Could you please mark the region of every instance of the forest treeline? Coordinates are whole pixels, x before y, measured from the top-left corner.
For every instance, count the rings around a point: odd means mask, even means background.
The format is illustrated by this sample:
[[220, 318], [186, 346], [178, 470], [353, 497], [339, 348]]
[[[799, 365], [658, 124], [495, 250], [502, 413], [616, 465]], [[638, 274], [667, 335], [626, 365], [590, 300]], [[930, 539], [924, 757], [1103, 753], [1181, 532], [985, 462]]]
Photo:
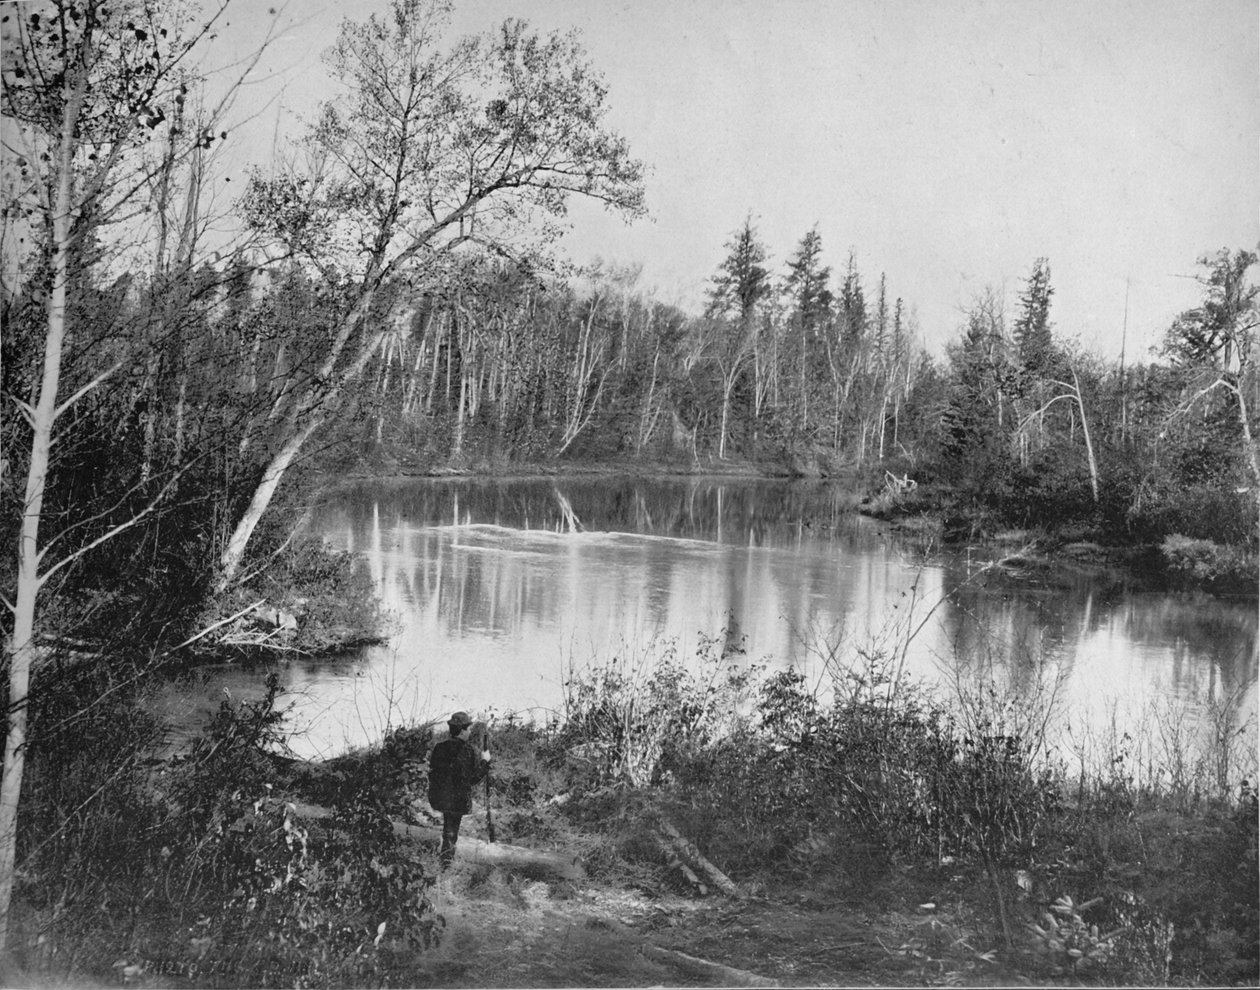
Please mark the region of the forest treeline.
[[[833, 293], [817, 230], [809, 232], [777, 272], [747, 221], [716, 268], [705, 311], [693, 314], [652, 298], [630, 271], [601, 268], [560, 272], [471, 251], [449, 258], [423, 287], [378, 298], [369, 318], [381, 338], [357, 375], [338, 387], [334, 411], [297, 459], [282, 491], [300, 500], [313, 470], [432, 473], [448, 469], [493, 471], [542, 463], [637, 460], [688, 471], [738, 459], [772, 472], [877, 479], [885, 469], [923, 485], [947, 486], [961, 504], [1020, 528], [1078, 523], [1116, 542], [1157, 542], [1171, 534], [1241, 546], [1254, 538], [1255, 454], [1250, 427], [1257, 382], [1249, 362], [1256, 290], [1247, 280], [1256, 256], [1225, 250], [1203, 259], [1204, 303], [1177, 319], [1156, 359], [1126, 364], [1090, 353], [1055, 333], [1049, 260], [1036, 259], [1015, 301], [989, 291], [974, 303], [943, 357], [923, 350], [910, 306], [878, 277], [871, 295], [852, 255]], [[79, 405], [74, 448], [64, 445], [51, 498], [66, 513], [96, 508], [81, 541], [143, 506], [169, 483], [152, 521], [178, 512], [182, 540], [205, 541], [179, 559], [212, 565], [285, 437], [284, 418], [304, 393], [320, 387], [323, 356], [355, 302], [354, 288], [315, 278], [294, 262], [262, 265], [242, 256], [224, 268], [204, 265], [182, 275], [178, 289], [143, 272], [83, 285], [73, 301], [103, 340], [67, 365], [73, 380], [91, 380], [105, 350], [119, 369]], [[28, 291], [9, 297], [4, 372], [7, 395], [29, 395], [38, 364], [41, 307]], [[145, 539], [143, 525], [110, 550]], [[24, 423], [9, 419], [14, 451]]]
[[292, 580], [326, 580], [334, 565], [309, 556], [296, 572], [287, 549], [314, 476], [352, 466], [417, 472], [565, 460], [642, 460], [682, 468], [740, 458], [780, 473], [824, 474], [876, 469], [955, 491], [963, 504], [1025, 526], [1079, 519], [1137, 541], [1177, 537], [1253, 546], [1259, 467], [1252, 433], [1257, 302], [1253, 252], [1223, 250], [1204, 259], [1202, 305], [1178, 317], [1156, 359], [1127, 365], [1098, 359], [1054, 332], [1050, 261], [1036, 258], [1015, 302], [992, 292], [975, 301], [944, 357], [925, 353], [912, 306], [882, 275], [860, 272], [856, 254], [833, 276], [817, 229], [806, 232], [786, 260], [774, 263], [749, 218], [715, 252], [704, 308], [692, 313], [653, 298], [628, 270], [567, 265], [551, 249], [569, 198], [587, 197], [632, 220], [645, 213], [643, 166], [605, 122], [608, 93], [574, 35], [539, 34], [517, 20], [477, 38], [447, 39], [448, 3], [395, 0], [387, 16], [345, 22], [324, 60], [342, 92], [322, 105], [295, 146], [233, 187], [228, 119], [240, 86], [210, 85], [203, 58], [226, 6], [51, 0], [3, 11], [3, 328], [0, 351], [3, 596], [8, 700], [4, 782], [0, 794], [0, 914], [7, 917], [31, 684], [49, 645], [119, 639], [152, 652], [186, 643], [259, 596], [260, 582], [287, 566]]

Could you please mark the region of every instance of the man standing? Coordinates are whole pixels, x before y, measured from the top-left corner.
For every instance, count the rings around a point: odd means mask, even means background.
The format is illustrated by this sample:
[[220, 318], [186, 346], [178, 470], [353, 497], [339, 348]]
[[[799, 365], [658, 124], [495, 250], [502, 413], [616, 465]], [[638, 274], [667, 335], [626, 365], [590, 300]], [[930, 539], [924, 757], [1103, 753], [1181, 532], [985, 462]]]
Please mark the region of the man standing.
[[472, 787], [485, 777], [489, 770], [490, 752], [482, 749], [479, 757], [473, 746], [461, 736], [474, 723], [466, 712], [460, 711], [453, 714], [448, 721], [450, 738], [440, 743], [434, 748], [430, 757], [429, 782], [429, 799], [432, 807], [443, 814], [443, 828], [440, 859], [443, 868], [448, 867], [453, 859], [462, 817], [472, 810]]

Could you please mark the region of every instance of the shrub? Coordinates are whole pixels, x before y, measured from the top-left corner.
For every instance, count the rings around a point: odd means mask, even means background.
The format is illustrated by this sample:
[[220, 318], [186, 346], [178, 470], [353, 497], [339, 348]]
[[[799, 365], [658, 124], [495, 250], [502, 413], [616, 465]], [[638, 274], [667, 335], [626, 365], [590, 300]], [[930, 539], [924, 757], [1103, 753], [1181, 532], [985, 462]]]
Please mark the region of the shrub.
[[12, 945], [16, 964], [50, 975], [113, 981], [131, 974], [169, 985], [171, 978], [206, 986], [407, 986], [417, 955], [436, 942], [442, 927], [427, 894], [434, 880], [414, 853], [399, 842], [375, 792], [364, 786], [345, 788], [326, 828], [307, 830], [278, 790], [275, 760], [264, 751], [279, 739], [278, 678], [271, 676], [263, 700], [238, 704], [224, 701], [207, 732], [183, 758], [155, 772], [147, 753], [156, 736], [136, 731], [148, 723], [133, 701], [108, 699], [75, 717], [74, 752], [51, 751], [51, 734], [31, 753], [23, 820], [22, 867]]
[[607, 663], [572, 672], [565, 684], [565, 712], [552, 745], [554, 753], [563, 753], [588, 786], [619, 783], [637, 787], [661, 783], [685, 763], [690, 754], [710, 744], [723, 733], [751, 674], [727, 662], [737, 647], [726, 634], [701, 639], [692, 671], [679, 658], [675, 641], [654, 645], [639, 658], [615, 657]]
[[265, 792], [254, 799], [238, 790], [216, 806], [212, 830], [201, 840], [196, 861], [186, 864], [203, 882], [202, 913], [194, 926], [198, 931], [179, 960], [192, 973], [205, 959], [213, 959], [221, 971], [213, 982], [223, 985], [279, 986], [328, 986], [405, 984], [407, 968], [414, 955], [436, 943], [442, 926], [426, 893], [434, 879], [414, 856], [400, 846], [390, 823], [369, 800], [349, 801], [340, 808], [320, 840], [294, 819], [291, 806]]
[[[380, 638], [384, 621], [381, 608], [367, 565], [353, 554], [331, 550], [318, 539], [300, 537], [273, 547], [268, 539], [260, 540], [259, 552], [272, 558], [266, 567], [250, 577], [251, 561], [246, 563], [246, 580], [217, 600], [208, 600], [198, 621], [200, 628], [216, 627], [215, 635], [200, 642], [199, 646], [212, 646], [220, 653], [226, 646], [248, 654], [293, 649], [311, 653], [327, 653]], [[261, 611], [282, 613], [295, 619], [297, 628], [290, 633], [262, 617]], [[238, 617], [225, 625], [215, 625], [233, 616]], [[259, 611], [250, 609], [260, 601]]]
[[1179, 579], [1206, 586], [1225, 586], [1254, 587], [1256, 582], [1255, 556], [1239, 546], [1222, 546], [1207, 539], [1196, 539], [1179, 534], [1166, 536], [1161, 545], [1161, 551], [1168, 570]]
[[1246, 491], [1237, 491], [1222, 484], [1177, 484], [1139, 486], [1130, 511], [1130, 525], [1135, 532], [1155, 541], [1172, 534], [1229, 545], [1254, 546], [1257, 536], [1255, 506], [1252, 495]]

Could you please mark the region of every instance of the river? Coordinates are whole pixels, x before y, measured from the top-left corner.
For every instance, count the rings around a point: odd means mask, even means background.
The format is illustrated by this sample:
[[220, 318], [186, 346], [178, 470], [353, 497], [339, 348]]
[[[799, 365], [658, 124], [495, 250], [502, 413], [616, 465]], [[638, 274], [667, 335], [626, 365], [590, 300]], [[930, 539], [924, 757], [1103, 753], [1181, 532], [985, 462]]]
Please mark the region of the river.
[[[614, 656], [641, 667], [668, 651], [691, 657], [705, 636], [737, 649], [733, 662], [796, 667], [823, 693], [839, 666], [852, 668], [862, 656], [887, 659], [948, 704], [970, 696], [977, 685], [995, 684], [1001, 694], [1052, 700], [1055, 747], [1067, 762], [1124, 743], [1139, 758], [1158, 761], [1170, 735], [1206, 738], [1227, 722], [1254, 753], [1257, 665], [1257, 603], [1161, 592], [1137, 576], [1060, 568], [1038, 578], [991, 566], [993, 551], [906, 543], [882, 524], [851, 512], [851, 496], [822, 482], [570, 478], [550, 480], [408, 480], [361, 482], [341, 489], [312, 508], [306, 525], [333, 547], [353, 552], [369, 572], [392, 621], [389, 641], [334, 660], [295, 660], [281, 666], [296, 753], [323, 757], [378, 739], [386, 727], [443, 716], [454, 709], [542, 718], [563, 708], [565, 681], [576, 671]], [[203, 713], [226, 689], [236, 697], [257, 697], [263, 672], [224, 666], [210, 671], [187, 703]]]

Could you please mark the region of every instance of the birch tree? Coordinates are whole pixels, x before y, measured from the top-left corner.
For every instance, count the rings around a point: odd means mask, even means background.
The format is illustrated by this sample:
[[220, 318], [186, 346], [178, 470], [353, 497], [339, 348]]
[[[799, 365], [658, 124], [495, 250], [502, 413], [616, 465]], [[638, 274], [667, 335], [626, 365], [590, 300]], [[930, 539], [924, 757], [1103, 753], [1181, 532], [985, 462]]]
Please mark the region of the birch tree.
[[[28, 700], [41, 593], [51, 578], [89, 551], [139, 522], [158, 503], [161, 491], [144, 508], [82, 543], [68, 544], [65, 528], [51, 534], [44, 531], [44, 510], [60, 421], [115, 371], [122, 359], [97, 360], [94, 369], [63, 383], [65, 348], [91, 351], [91, 328], [73, 324], [69, 299], [74, 286], [84, 284], [107, 227], [126, 223], [152, 185], [154, 172], [139, 151], [174, 118], [187, 90], [185, 68], [195, 47], [205, 38], [222, 7], [206, 22], [198, 22], [178, 5], [139, 2], [99, 3], [94, 0], [51, 0], [5, 8], [0, 27], [3, 50], [0, 96], [5, 160], [13, 167], [5, 177], [5, 235], [15, 228], [25, 231], [36, 285], [32, 293], [43, 309], [41, 355], [27, 395], [7, 394], [25, 426], [25, 484], [19, 509], [14, 600], [5, 602], [14, 617], [9, 650], [8, 716], [0, 799], [0, 952], [7, 938], [13, 884], [18, 813], [25, 763]], [[175, 155], [187, 155], [203, 138], [177, 140]], [[173, 162], [164, 154], [156, 167], [169, 167]]]
[[347, 287], [353, 302], [326, 345], [315, 380], [292, 396], [260, 481], [220, 557], [217, 587], [224, 590], [235, 579], [251, 536], [300, 450], [336, 409], [344, 393], [378, 351], [391, 323], [383, 304], [388, 286], [421, 289], [436, 261], [464, 247], [510, 252], [512, 239], [528, 230], [544, 238], [555, 235], [570, 195], [588, 196], [631, 218], [643, 212], [642, 165], [630, 157], [626, 142], [605, 126], [606, 90], [574, 35], [540, 35], [513, 19], [491, 35], [443, 43], [451, 6], [443, 0], [394, 0], [386, 16], [346, 22], [325, 58], [333, 78], [346, 86], [345, 94], [324, 104], [302, 147], [303, 164], [270, 174], [255, 173], [242, 206], [249, 223], [324, 277]]

